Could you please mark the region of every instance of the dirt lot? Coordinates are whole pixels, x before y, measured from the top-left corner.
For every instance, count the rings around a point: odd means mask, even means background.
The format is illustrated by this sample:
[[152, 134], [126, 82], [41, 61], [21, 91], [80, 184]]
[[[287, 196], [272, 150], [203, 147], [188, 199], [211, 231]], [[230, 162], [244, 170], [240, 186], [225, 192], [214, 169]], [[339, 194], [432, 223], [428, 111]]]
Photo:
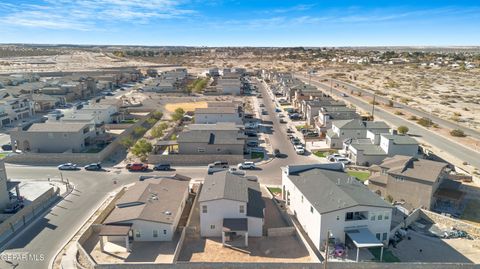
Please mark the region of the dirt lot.
[[225, 247], [222, 246], [221, 238], [195, 239], [189, 239], [185, 241], [184, 245], [178, 261], [203, 262], [312, 262], [308, 252], [299, 239], [295, 236], [287, 236], [285, 237], [275, 237], [249, 238], [249, 246], [245, 248], [245, 252]]
[[397, 257], [403, 262], [435, 262], [446, 263], [450, 262], [471, 263], [480, 263], [480, 243], [478, 240], [458, 239], [443, 239], [427, 236], [411, 230], [409, 230], [409, 235], [412, 240], [404, 239], [398, 244], [396, 248], [390, 247], [390, 249], [396, 257]]
[[185, 110], [186, 111], [193, 111], [197, 108], [207, 108], [207, 102], [203, 101], [199, 102], [184, 102], [180, 103], [166, 104], [165, 107], [166, 111], [171, 113], [175, 111], [177, 108], [181, 108]]

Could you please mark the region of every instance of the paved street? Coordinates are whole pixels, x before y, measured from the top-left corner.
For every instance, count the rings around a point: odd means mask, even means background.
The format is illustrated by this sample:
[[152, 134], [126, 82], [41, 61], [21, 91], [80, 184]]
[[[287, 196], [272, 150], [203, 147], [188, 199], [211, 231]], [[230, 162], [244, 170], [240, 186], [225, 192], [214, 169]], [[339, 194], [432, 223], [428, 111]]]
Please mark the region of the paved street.
[[[384, 120], [388, 123], [395, 126], [403, 125], [409, 127], [409, 134], [414, 136], [417, 138], [422, 140], [441, 151], [436, 153], [446, 152], [462, 161], [465, 161], [477, 168], [480, 168], [480, 152], [467, 148], [431, 131], [421, 127], [407, 120], [393, 114], [387, 112], [380, 108], [376, 107], [375, 110], [375, 116]], [[371, 111], [371, 105], [364, 101], [352, 96], [340, 98], [347, 98], [349, 102], [366, 111]], [[318, 87], [326, 92], [332, 93], [338, 97], [340, 97], [342, 92], [336, 89], [331, 89], [330, 86], [320, 83], [314, 79], [312, 79], [311, 84]], [[298, 77], [308, 83], [308, 78], [301, 76]]]
[[[75, 185], [75, 191], [64, 200], [55, 205], [47, 214], [25, 230], [7, 245], [3, 253], [20, 252], [37, 255], [44, 255], [44, 261], [18, 261], [17, 269], [37, 269], [48, 268], [48, 264], [60, 248], [72, 237], [104, 199], [106, 195], [122, 185], [137, 181], [140, 175], [169, 175], [173, 172], [130, 173], [122, 169], [117, 170], [108, 168], [110, 172], [66, 171], [62, 172], [63, 177]], [[285, 158], [276, 158], [271, 161], [259, 166], [259, 170], [247, 171], [247, 175], [257, 175], [262, 184], [281, 184], [281, 172], [280, 167], [290, 164], [312, 163], [318, 161], [315, 157], [297, 155], [287, 137], [285, 124], [279, 124], [272, 99], [266, 88], [258, 83], [268, 115], [263, 116], [265, 121], [273, 121], [273, 133], [268, 135], [271, 144], [289, 157]], [[43, 166], [35, 167], [6, 164], [8, 177], [12, 179], [60, 179], [60, 173], [56, 167]], [[206, 167], [175, 167], [177, 173], [189, 176], [194, 180], [203, 180], [206, 174]], [[15, 267], [0, 260], [0, 268], [13, 268]], [[113, 184], [115, 179], [118, 184]]]

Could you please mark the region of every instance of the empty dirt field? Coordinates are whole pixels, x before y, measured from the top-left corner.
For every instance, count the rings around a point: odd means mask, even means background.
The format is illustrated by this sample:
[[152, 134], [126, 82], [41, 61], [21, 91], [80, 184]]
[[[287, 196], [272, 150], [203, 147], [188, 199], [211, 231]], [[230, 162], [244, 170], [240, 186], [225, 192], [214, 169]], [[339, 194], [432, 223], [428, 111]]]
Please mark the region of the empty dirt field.
[[221, 238], [195, 239], [186, 239], [179, 257], [179, 261], [202, 262], [303, 262], [307, 263], [312, 261], [307, 250], [296, 236], [285, 236], [283, 237], [273, 237], [249, 238], [249, 246], [242, 249], [245, 251], [236, 250], [222, 246]]
[[193, 111], [197, 108], [207, 108], [207, 102], [203, 101], [199, 101], [201, 102], [190, 102], [174, 103], [166, 104], [165, 107], [166, 111], [170, 112], [170, 113], [174, 112], [177, 108], [181, 108], [185, 111]]

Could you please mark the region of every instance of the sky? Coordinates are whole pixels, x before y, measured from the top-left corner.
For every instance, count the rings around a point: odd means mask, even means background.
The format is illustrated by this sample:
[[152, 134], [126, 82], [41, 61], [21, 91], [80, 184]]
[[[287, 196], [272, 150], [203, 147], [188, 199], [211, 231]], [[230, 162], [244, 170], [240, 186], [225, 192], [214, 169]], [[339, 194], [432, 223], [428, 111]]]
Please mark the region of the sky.
[[76, 44], [114, 45], [189, 46], [273, 46], [277, 47], [308, 46], [318, 47], [326, 46], [480, 46], [480, 1], [422, 0], [387, 1], [383, 0], [333, 0], [299, 1], [277, 0], [273, 1], [253, 0], [238, 1], [234, 0], [147, 0], [0, 0], [0, 43]]

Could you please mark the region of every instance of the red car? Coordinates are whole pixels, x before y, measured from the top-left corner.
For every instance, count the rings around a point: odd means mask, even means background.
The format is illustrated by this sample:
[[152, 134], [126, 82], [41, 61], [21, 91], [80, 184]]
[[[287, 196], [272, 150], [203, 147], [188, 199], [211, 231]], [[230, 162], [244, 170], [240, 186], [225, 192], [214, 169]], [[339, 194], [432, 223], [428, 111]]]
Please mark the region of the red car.
[[127, 164], [126, 167], [129, 171], [144, 171], [148, 170], [148, 164], [140, 163], [130, 163], [132, 164]]

